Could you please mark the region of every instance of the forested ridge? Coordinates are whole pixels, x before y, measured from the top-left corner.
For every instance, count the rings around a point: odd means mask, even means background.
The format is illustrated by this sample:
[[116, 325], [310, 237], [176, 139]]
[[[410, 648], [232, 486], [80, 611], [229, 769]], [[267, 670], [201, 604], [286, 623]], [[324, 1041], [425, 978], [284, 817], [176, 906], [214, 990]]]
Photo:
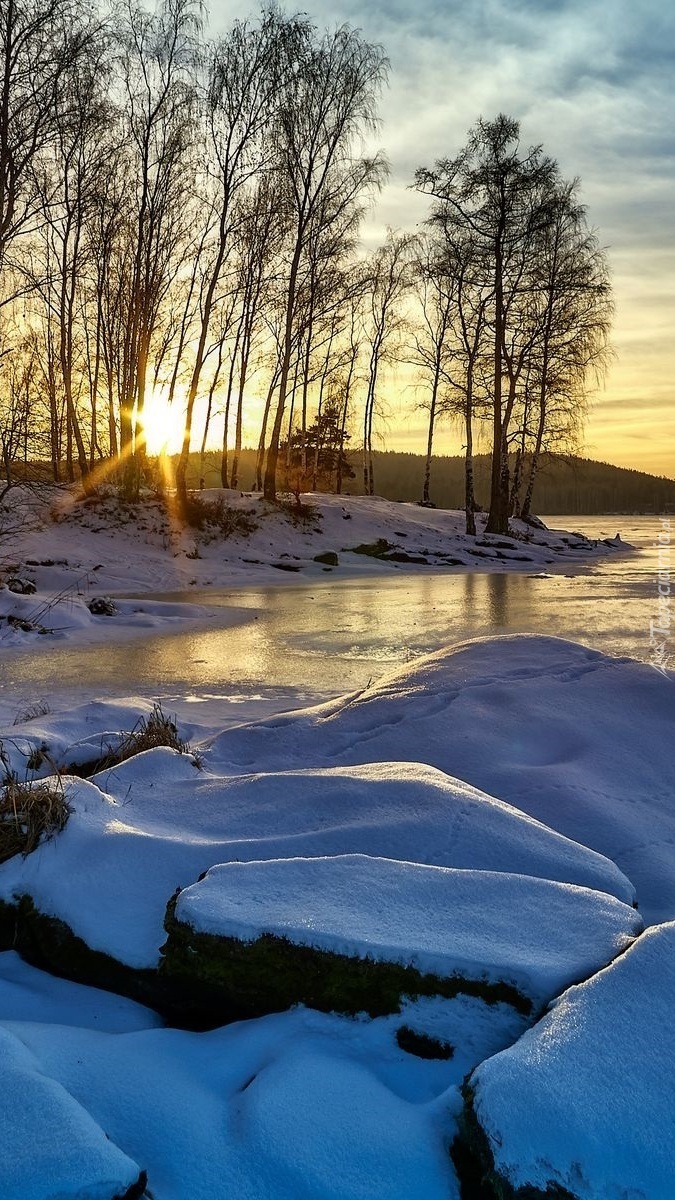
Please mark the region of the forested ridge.
[[[657, 513], [675, 510], [675, 480], [580, 457], [572, 457], [565, 460], [545, 460], [537, 476], [534, 511], [538, 513], [575, 514], [632, 513]], [[417, 502], [422, 496], [426, 460], [424, 455], [412, 453], [373, 451], [378, 494], [388, 499]], [[441, 508], [462, 509], [464, 504], [464, 456], [433, 456], [431, 466], [431, 501]], [[477, 500], [481, 507], [487, 508], [490, 490], [490, 455], [484, 454], [474, 457]], [[255, 450], [244, 448], [241, 460], [241, 487], [248, 490], [255, 481]], [[360, 456], [354, 453], [351, 457], [353, 476], [343, 483], [344, 494], [363, 494], [363, 481], [359, 472]], [[220, 486], [218, 455], [207, 455], [202, 479], [205, 487]], [[199, 485], [200, 460], [195, 454], [191, 459], [188, 481], [193, 488]]]

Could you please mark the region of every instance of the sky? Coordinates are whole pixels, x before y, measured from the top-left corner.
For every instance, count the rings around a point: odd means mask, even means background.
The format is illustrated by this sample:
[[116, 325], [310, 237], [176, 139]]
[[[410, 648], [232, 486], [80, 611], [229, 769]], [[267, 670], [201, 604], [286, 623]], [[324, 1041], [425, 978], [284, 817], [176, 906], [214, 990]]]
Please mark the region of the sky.
[[[391, 176], [363, 233], [373, 245], [383, 239], [386, 226], [411, 230], [425, 221], [429, 201], [410, 188], [416, 168], [457, 153], [478, 116], [489, 120], [502, 111], [520, 121], [522, 145], [542, 144], [546, 153], [557, 159], [565, 178], [581, 178], [580, 197], [608, 255], [614, 285], [616, 312], [612, 341], [615, 356], [603, 388], [596, 393], [586, 432], [585, 454], [617, 464], [675, 477], [675, 62], [675, 8], [666, 0], [442, 0], [306, 0], [299, 6], [320, 28], [348, 22], [385, 48], [391, 64], [389, 85], [381, 98], [379, 142], [390, 160]], [[385, 435], [387, 449], [424, 450], [424, 415], [410, 410], [415, 398], [404, 378], [392, 389]], [[214, 31], [256, 10], [248, 0], [211, 0], [211, 25]], [[460, 453], [460, 435], [449, 428], [438, 435], [438, 451]]]

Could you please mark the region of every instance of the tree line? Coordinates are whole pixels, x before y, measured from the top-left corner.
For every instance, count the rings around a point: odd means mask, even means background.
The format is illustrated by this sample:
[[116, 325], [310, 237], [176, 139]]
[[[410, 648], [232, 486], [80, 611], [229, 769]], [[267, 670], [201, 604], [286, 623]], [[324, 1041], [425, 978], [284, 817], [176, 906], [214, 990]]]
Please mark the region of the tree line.
[[[537, 478], [537, 514], [602, 515], [614, 513], [645, 514], [675, 511], [675, 480], [574, 456], [551, 455], [544, 453]], [[399, 501], [418, 501], [425, 470], [425, 455], [390, 451], [374, 453], [379, 493], [386, 498]], [[453, 509], [462, 508], [464, 488], [464, 460], [462, 456], [440, 456], [432, 461], [435, 481], [434, 495], [439, 507]], [[476, 495], [480, 506], [486, 510], [489, 503], [491, 482], [491, 457], [487, 454], [477, 454], [474, 461]], [[350, 492], [360, 491], [358, 477], [347, 485]], [[512, 455], [511, 470], [516, 465]]]
[[170, 481], [185, 506], [190, 448], [199, 448], [202, 465], [218, 443], [222, 486], [239, 487], [245, 429], [258, 425], [253, 484], [273, 501], [280, 487], [298, 492], [330, 482], [339, 490], [350, 473], [348, 445], [360, 445], [360, 471], [366, 494], [375, 492], [374, 440], [395, 365], [408, 364], [429, 419], [423, 500], [430, 501], [433, 440], [439, 419], [459, 420], [465, 447], [464, 503], [468, 531], [474, 529], [473, 447], [478, 434], [491, 433], [492, 456], [489, 528], [503, 532], [513, 511], [527, 515], [541, 455], [577, 444], [590, 383], [605, 367], [612, 307], [606, 260], [578, 199], [578, 182], [563, 181], [557, 164], [538, 147], [522, 148], [518, 123], [503, 115], [476, 124], [459, 155], [418, 171], [414, 186], [430, 196], [429, 220], [421, 234], [389, 230], [382, 246], [365, 255], [360, 238], [363, 220], [388, 175], [386, 158], [370, 149], [388, 65], [384, 50], [347, 25], [326, 31], [273, 5], [213, 37], [204, 26], [199, 0], [115, 1], [106, 12], [81, 0], [0, 0], [0, 433], [6, 488], [24, 463], [47, 460], [53, 480], [80, 480], [85, 492], [111, 471], [130, 498], [150, 473], [144, 423], [151, 398], [159, 393], [180, 419], [181, 447]]

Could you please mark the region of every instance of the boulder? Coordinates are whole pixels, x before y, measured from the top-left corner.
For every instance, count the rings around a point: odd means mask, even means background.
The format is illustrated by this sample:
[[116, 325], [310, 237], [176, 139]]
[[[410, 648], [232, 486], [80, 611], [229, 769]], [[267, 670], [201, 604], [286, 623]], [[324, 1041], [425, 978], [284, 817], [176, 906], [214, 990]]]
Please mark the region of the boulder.
[[491, 1188], [486, 1194], [504, 1200], [561, 1197], [583, 1200], [627, 1197], [672, 1200], [675, 1144], [675, 1009], [675, 923], [649, 928], [624, 955], [587, 981], [564, 992], [544, 1018], [513, 1045], [478, 1066], [467, 1085], [458, 1162], [473, 1160], [474, 1170]]
[[2, 1128], [0, 1143], [0, 1186], [3, 1200], [93, 1200], [135, 1200], [143, 1195], [147, 1181], [145, 1173], [111, 1141], [85, 1109], [57, 1082], [45, 1074], [29, 1050], [9, 1031], [0, 1027], [0, 1124]]
[[210, 869], [197, 883], [177, 893], [167, 909], [167, 936], [160, 973], [186, 1007], [185, 1022], [219, 1023], [286, 1009], [299, 1002], [324, 1011], [380, 1015], [398, 1011], [403, 997], [469, 995], [510, 1004], [521, 1013], [534, 1013], [572, 982], [588, 976], [619, 953], [643, 927], [637, 912], [604, 893], [525, 876], [442, 868], [353, 854], [329, 857], [227, 863]]

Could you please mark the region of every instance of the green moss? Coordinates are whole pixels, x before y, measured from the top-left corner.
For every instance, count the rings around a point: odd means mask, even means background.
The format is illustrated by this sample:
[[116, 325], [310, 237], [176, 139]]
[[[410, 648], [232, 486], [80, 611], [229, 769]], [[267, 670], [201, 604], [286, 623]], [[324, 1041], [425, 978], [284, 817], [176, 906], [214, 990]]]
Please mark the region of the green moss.
[[417, 1057], [428, 1060], [450, 1060], [454, 1054], [454, 1047], [449, 1043], [418, 1032], [405, 1025], [398, 1028], [395, 1035], [397, 1043], [402, 1050]]
[[551, 1181], [545, 1190], [528, 1185], [516, 1189], [496, 1168], [489, 1140], [477, 1116], [475, 1109], [475, 1092], [469, 1081], [462, 1088], [464, 1106], [458, 1122], [458, 1135], [451, 1148], [451, 1155], [460, 1183], [460, 1194], [463, 1200], [578, 1200], [573, 1193]]
[[0, 899], [0, 950], [4, 951], [16, 948], [17, 932], [17, 921], [18, 911], [17, 906], [8, 903]]
[[354, 547], [348, 548], [348, 552], [378, 558], [384, 557], [389, 552], [395, 549], [395, 545], [382, 538], [378, 538], [374, 543], [365, 543]]
[[90, 948], [63, 920], [39, 912], [30, 896], [24, 895], [18, 898], [15, 906], [0, 904], [0, 935], [11, 925], [13, 929], [12, 948], [16, 949], [27, 962], [60, 977], [120, 994], [147, 1005], [163, 1010], [168, 1006], [159, 984], [157, 971], [152, 969], [134, 969], [104, 953]]
[[172, 995], [178, 1004], [181, 1022], [202, 1025], [219, 1025], [226, 1021], [256, 1017], [301, 1003], [316, 1009], [351, 1014], [365, 1012], [374, 1017], [399, 1012], [402, 997], [437, 996], [451, 998], [460, 993], [478, 997], [490, 1004], [506, 1002], [523, 1014], [531, 1014], [532, 1002], [512, 985], [459, 976], [441, 977], [419, 972], [413, 967], [338, 954], [296, 944], [268, 933], [250, 942], [198, 932], [175, 918], [175, 897], [169, 902], [165, 924], [169, 938], [163, 948], [160, 975], [171, 987]]

